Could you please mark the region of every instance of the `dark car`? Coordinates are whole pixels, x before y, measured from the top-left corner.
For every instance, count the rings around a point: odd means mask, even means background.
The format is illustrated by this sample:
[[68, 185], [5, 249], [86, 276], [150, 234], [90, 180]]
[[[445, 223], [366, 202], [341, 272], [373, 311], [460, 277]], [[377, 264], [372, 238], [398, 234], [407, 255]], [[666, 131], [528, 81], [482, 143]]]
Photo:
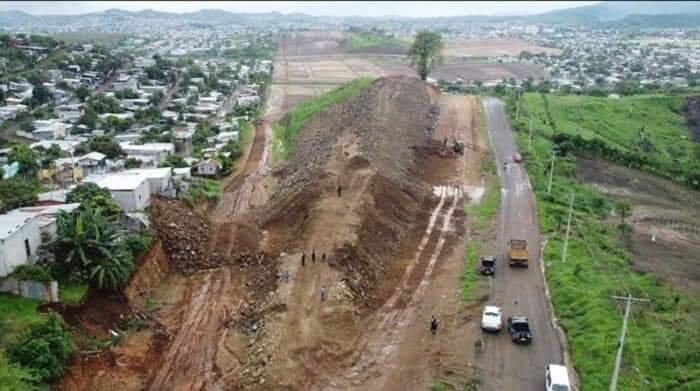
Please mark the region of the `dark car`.
[[491, 275], [495, 274], [496, 264], [496, 258], [492, 256], [483, 256], [485, 257], [481, 257], [481, 265], [480, 270], [482, 274], [487, 275]]
[[523, 316], [512, 316], [508, 318], [507, 324], [508, 328], [511, 335], [513, 342], [518, 343], [522, 343], [529, 344], [532, 340], [532, 335], [530, 330], [529, 323], [527, 318]]

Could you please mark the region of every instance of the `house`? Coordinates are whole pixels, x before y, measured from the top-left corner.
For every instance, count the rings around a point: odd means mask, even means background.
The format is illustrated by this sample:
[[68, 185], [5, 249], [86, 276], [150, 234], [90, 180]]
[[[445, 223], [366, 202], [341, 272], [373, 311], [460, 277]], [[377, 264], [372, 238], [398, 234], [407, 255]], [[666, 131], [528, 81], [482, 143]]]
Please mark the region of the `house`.
[[91, 152], [87, 154], [77, 158], [77, 163], [82, 169], [85, 175], [92, 175], [104, 173], [106, 170], [106, 155], [99, 152]]
[[0, 278], [5, 277], [11, 273], [17, 266], [28, 263], [33, 262], [37, 259], [37, 251], [41, 242], [41, 238], [38, 220], [36, 216], [13, 212], [11, 212], [0, 216]]
[[116, 173], [97, 177], [95, 176], [86, 178], [83, 182], [90, 182], [108, 190], [113, 198], [125, 212], [131, 212], [144, 209], [150, 205], [150, 195], [148, 179], [144, 176], [140, 175]]
[[175, 152], [179, 155], [184, 157], [191, 156], [193, 149], [193, 132], [184, 128], [182, 128], [173, 130], [173, 136], [175, 144]]
[[54, 174], [58, 183], [65, 186], [70, 183], [75, 183], [81, 180], [85, 175], [82, 167], [78, 164], [79, 162], [78, 158], [59, 158], [54, 161], [55, 170]]
[[158, 168], [135, 169], [127, 170], [120, 174], [126, 175], [129, 174], [142, 176], [147, 178], [149, 185], [150, 194], [156, 194], [174, 197], [172, 168], [168, 167]]
[[56, 217], [60, 211], [70, 213], [79, 207], [81, 203], [73, 203], [69, 204], [43, 205], [37, 206], [25, 207], [17, 209], [12, 213], [22, 213], [27, 215], [31, 215], [37, 218], [37, 222], [39, 227], [40, 235], [43, 243], [47, 243], [55, 237], [57, 230]]
[[59, 118], [64, 121], [71, 122], [76, 122], [79, 120], [83, 113], [84, 104], [66, 104], [62, 105], [56, 106], [55, 111]]
[[73, 154], [76, 148], [81, 142], [77, 140], [42, 140], [35, 143], [31, 144], [32, 149], [36, 148], [40, 146], [44, 147], [45, 149], [49, 149], [55, 143], [62, 151], [67, 152]]
[[221, 132], [217, 135], [215, 137], [216, 142], [219, 143], [227, 143], [232, 140], [234, 141], [238, 141], [239, 137], [239, 132], [237, 131], [231, 131], [229, 132]]
[[135, 157], [138, 156], [145, 156], [150, 157], [158, 164], [163, 162], [169, 156], [175, 153], [175, 145], [171, 143], [148, 143], [140, 145], [129, 143], [131, 142], [120, 143], [122, 150], [129, 156]]
[[250, 95], [246, 96], [242, 96], [238, 97], [237, 101], [237, 105], [243, 107], [251, 106], [252, 105], [259, 104], [260, 102], [260, 97], [256, 95]]
[[54, 120], [36, 120], [32, 122], [35, 128], [32, 132], [34, 137], [40, 140], [49, 140], [60, 139], [65, 138], [68, 133], [68, 125], [62, 122]]
[[197, 164], [195, 167], [197, 174], [203, 176], [217, 176], [222, 168], [221, 164], [218, 160], [209, 158], [211, 159], [206, 159]]

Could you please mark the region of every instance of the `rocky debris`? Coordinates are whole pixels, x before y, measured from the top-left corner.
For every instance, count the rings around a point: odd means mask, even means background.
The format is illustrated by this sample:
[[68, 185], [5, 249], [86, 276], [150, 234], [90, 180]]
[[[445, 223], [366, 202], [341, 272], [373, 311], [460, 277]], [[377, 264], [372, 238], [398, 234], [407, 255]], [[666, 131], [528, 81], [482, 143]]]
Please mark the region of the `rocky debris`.
[[177, 200], [161, 197], [153, 197], [151, 205], [151, 220], [157, 236], [162, 243], [170, 261], [170, 268], [175, 271], [189, 274], [204, 269], [216, 267], [219, 260], [213, 257], [208, 257], [205, 253], [205, 247], [210, 234], [210, 224], [206, 219]]
[[440, 110], [439, 106], [435, 104], [430, 104], [427, 109], [427, 119], [428, 125], [426, 129], [428, 134], [432, 135], [437, 127], [439, 122]]

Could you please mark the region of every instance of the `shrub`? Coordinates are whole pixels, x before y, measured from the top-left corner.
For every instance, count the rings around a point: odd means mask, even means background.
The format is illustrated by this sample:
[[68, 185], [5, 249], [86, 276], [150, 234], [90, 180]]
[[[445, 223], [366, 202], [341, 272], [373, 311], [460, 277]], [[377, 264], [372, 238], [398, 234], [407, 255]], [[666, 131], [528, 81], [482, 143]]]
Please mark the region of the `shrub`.
[[62, 327], [59, 319], [55, 314], [51, 314], [45, 323], [34, 327], [25, 335], [8, 349], [10, 360], [28, 369], [37, 382], [46, 382], [54, 380], [63, 374], [65, 363], [74, 350]]
[[46, 266], [40, 265], [36, 265], [24, 264], [16, 267], [13, 272], [12, 276], [20, 280], [31, 280], [43, 282], [47, 282], [53, 280], [51, 273]]

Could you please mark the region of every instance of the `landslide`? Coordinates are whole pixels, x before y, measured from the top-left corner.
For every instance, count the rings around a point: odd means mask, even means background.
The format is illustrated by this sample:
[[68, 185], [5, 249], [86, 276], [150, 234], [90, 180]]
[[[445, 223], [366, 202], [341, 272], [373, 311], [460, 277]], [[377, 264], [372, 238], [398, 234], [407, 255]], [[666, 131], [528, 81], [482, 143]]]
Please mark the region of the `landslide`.
[[[329, 264], [343, 273], [344, 280], [357, 299], [368, 301], [378, 279], [389, 270], [402, 241], [421, 218], [423, 206], [431, 193], [431, 187], [419, 177], [419, 162], [423, 151], [432, 145], [431, 137], [437, 125], [439, 110], [436, 104], [439, 93], [431, 86], [415, 78], [396, 76], [377, 80], [358, 96], [345, 102], [326, 108], [308, 120], [302, 127], [292, 159], [272, 174], [279, 179], [278, 190], [272, 195], [259, 216], [261, 228], [268, 232], [270, 245], [277, 251], [291, 253], [304, 251], [311, 252], [310, 247], [325, 246], [329, 253]], [[342, 187], [342, 197], [337, 196], [337, 186]]]

